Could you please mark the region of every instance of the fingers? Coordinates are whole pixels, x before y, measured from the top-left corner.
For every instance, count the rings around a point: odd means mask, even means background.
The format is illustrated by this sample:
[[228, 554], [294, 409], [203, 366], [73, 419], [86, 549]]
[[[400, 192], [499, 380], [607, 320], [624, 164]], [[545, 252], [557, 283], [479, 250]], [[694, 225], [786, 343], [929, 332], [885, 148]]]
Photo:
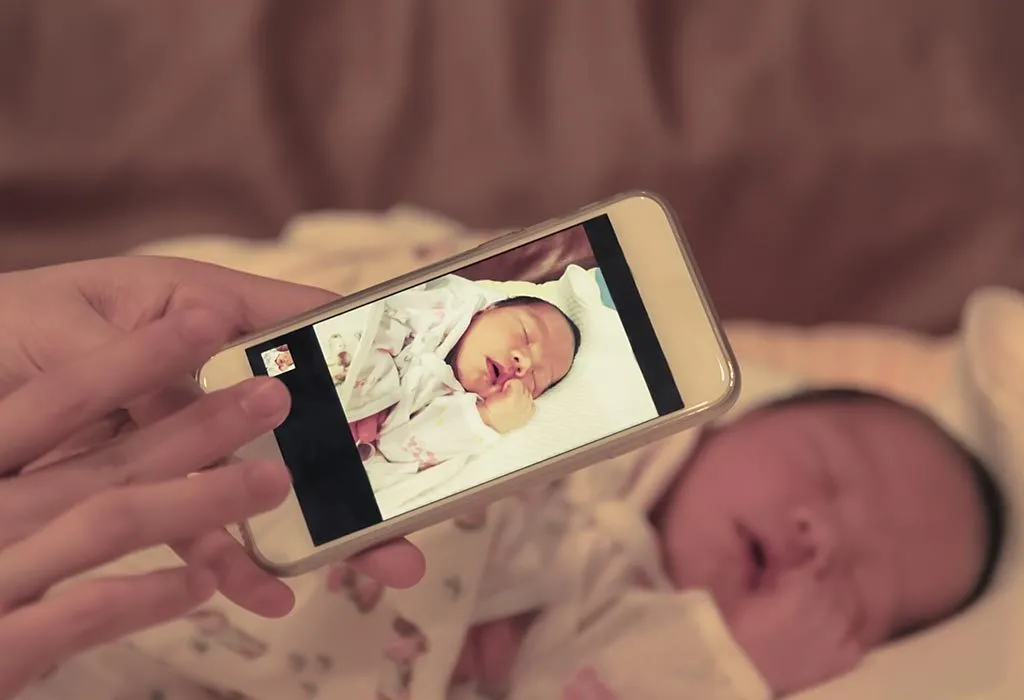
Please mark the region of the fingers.
[[0, 680], [0, 697], [11, 697], [54, 665], [79, 652], [183, 615], [210, 598], [215, 590], [215, 580], [211, 574], [198, 569], [179, 568], [129, 577], [89, 581], [0, 617]]
[[349, 424], [350, 429], [354, 441], [358, 443], [366, 443], [373, 442], [371, 426], [368, 418], [364, 418]]
[[368, 444], [374, 442], [378, 439], [380, 428], [383, 422], [384, 411], [382, 411], [349, 424], [354, 441]]
[[326, 587], [329, 592], [336, 593], [343, 589], [348, 578], [351, 570], [346, 562], [332, 565], [328, 567]]
[[506, 382], [504, 389], [507, 394], [511, 396], [520, 396], [527, 392], [524, 382], [519, 379], [511, 379]]
[[179, 556], [191, 566], [209, 570], [215, 575], [220, 592], [239, 606], [257, 615], [268, 618], [278, 618], [286, 615], [294, 608], [295, 598], [293, 592], [289, 586], [255, 564], [238, 542], [223, 529], [217, 529], [197, 539], [173, 547]]
[[287, 389], [275, 379], [255, 378], [236, 386], [204, 397], [183, 410], [144, 430], [134, 432], [96, 451], [23, 475], [17, 479], [0, 481], [5, 510], [0, 513], [0, 544], [35, 531], [54, 517], [102, 490], [137, 483], [151, 483], [199, 471], [276, 426], [287, 414], [290, 399]]
[[536, 614], [528, 613], [514, 618], [501, 619], [481, 626], [472, 631], [478, 687], [485, 690], [490, 696], [504, 697], [511, 686], [512, 674], [523, 639]]
[[91, 468], [104, 478], [107, 486], [140, 481], [146, 482], [183, 475], [203, 468], [219, 460], [279, 425], [287, 415], [290, 407], [290, 395], [286, 387], [276, 379], [257, 377], [204, 397], [176, 413], [103, 449], [78, 459], [66, 467], [76, 469]]
[[0, 401], [0, 425], [5, 425], [5, 438], [0, 444], [0, 473], [4, 473], [30, 462], [81, 429], [162, 384], [190, 371], [207, 359], [227, 338], [224, 321], [207, 311], [195, 309], [184, 313], [169, 316], [86, 354], [82, 358], [41, 374]]
[[422, 578], [426, 570], [425, 560], [420, 550], [409, 542], [403, 539], [380, 546], [362, 553], [353, 558], [351, 562], [352, 566], [362, 573], [389, 587], [396, 588], [408, 588], [417, 584]]
[[584, 668], [563, 688], [563, 700], [617, 700], [616, 696], [601, 682], [595, 671], [591, 668]]
[[275, 507], [283, 501], [290, 488], [289, 475], [283, 465], [265, 462], [254, 462], [231, 465], [173, 481], [106, 490], [71, 509], [38, 532], [16, 542], [0, 552], [0, 568], [6, 573], [0, 581], [0, 609], [12, 607], [36, 596], [58, 582], [136, 551], [168, 542], [182, 542], [228, 524], [238, 522]]
[[140, 258], [132, 259], [136, 264], [140, 261], [152, 266], [156, 275], [167, 278], [175, 283], [176, 293], [170, 298], [172, 310], [208, 304], [211, 296], [215, 296], [226, 313], [230, 313], [237, 333], [242, 334], [267, 327], [337, 300], [338, 296], [326, 290], [262, 277], [207, 263], [171, 258]]
[[180, 411], [206, 395], [192, 376], [185, 376], [168, 384], [130, 404], [127, 408], [132, 419], [139, 427], [146, 427]]
[[536, 410], [536, 404], [530, 392], [523, 381], [517, 381], [518, 386], [514, 389], [513, 394], [525, 413], [526, 420], [532, 418]]
[[522, 403], [523, 406], [529, 406], [532, 414], [534, 403], [532, 395], [524, 382], [518, 379], [510, 381], [509, 392], [509, 396]]
[[269, 326], [337, 300], [338, 295], [322, 289], [255, 276], [216, 266], [210, 266], [209, 274], [212, 283], [230, 292], [239, 300], [242, 318], [241, 332], [248, 332]]

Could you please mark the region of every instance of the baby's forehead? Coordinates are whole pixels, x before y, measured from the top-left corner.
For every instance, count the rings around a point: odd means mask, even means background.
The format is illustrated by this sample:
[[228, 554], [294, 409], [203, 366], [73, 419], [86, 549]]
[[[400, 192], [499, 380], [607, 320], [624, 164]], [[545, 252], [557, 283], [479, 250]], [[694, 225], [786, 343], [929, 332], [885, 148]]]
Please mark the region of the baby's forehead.
[[782, 399], [754, 410], [747, 416], [754, 422], [764, 421], [795, 430], [805, 425], [822, 424], [836, 424], [880, 429], [884, 426], [896, 430], [920, 433], [923, 438], [950, 444], [951, 438], [923, 412], [900, 403], [880, 397], [855, 394], [850, 397], [842, 394], [833, 399], [829, 393], [819, 397], [812, 393], [806, 399], [799, 396]]
[[[901, 593], [898, 623], [934, 618], [936, 610], [943, 610], [966, 594], [984, 557], [987, 507], [976, 481], [972, 456], [927, 415], [912, 408], [882, 399], [787, 401], [752, 412], [736, 424], [742, 439], [760, 442], [771, 454], [766, 463], [781, 463], [761, 478], [782, 482], [780, 488], [800, 500], [830, 509], [848, 549], [888, 576]], [[808, 489], [807, 485], [828, 484], [828, 490]]]
[[528, 297], [510, 299], [500, 307], [511, 311], [528, 312], [558, 311], [558, 307], [545, 299]]
[[933, 477], [944, 469], [940, 463], [955, 464], [959, 469], [965, 460], [963, 451], [952, 438], [923, 412], [887, 399], [868, 397], [849, 399], [840, 397], [785, 400], [756, 409], [738, 422], [736, 427], [750, 439], [775, 443], [814, 442], [830, 455], [833, 468], [843, 470], [870, 469], [874, 467], [899, 469], [903, 476], [919, 479]]
[[765, 442], [776, 441], [781, 454], [801, 455], [809, 460], [812, 471], [828, 476], [835, 488], [858, 494], [875, 505], [884, 519], [927, 528], [955, 512], [964, 513], [976, 510], [977, 502], [967, 454], [958, 444], [924, 413], [898, 403], [882, 399], [854, 399], [795, 401], [767, 407], [758, 415], [752, 416], [750, 437]]

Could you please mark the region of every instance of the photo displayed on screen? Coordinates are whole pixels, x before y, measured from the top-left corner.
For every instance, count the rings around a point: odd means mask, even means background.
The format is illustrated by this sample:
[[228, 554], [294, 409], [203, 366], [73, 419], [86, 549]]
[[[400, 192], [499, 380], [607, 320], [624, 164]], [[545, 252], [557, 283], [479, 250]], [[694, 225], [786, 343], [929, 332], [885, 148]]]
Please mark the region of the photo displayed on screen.
[[[609, 220], [604, 216], [312, 325], [318, 377], [328, 378], [339, 424], [329, 429], [320, 410], [316, 429], [294, 425], [295, 410], [276, 435], [284, 457], [293, 471], [297, 494], [316, 544], [438, 501], [683, 407]], [[353, 504], [352, 487], [347, 487], [345, 501], [332, 507], [363, 512], [357, 519], [339, 514], [335, 525], [325, 524], [324, 481], [302, 478], [309, 441], [344, 443], [339, 464], [311, 468], [358, 471], [372, 494], [373, 505]], [[303, 360], [292, 351], [311, 335], [306, 329], [263, 345], [254, 367], [287, 383], [294, 374], [293, 406], [303, 401]], [[301, 486], [309, 481], [305, 500]]]

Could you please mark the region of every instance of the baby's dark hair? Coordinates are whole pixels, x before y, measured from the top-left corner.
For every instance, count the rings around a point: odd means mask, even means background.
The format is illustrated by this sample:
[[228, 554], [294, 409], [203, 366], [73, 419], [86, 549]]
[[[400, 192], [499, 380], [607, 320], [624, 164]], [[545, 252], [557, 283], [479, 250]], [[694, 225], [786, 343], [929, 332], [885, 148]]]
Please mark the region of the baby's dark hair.
[[499, 301], [492, 304], [492, 308], [503, 308], [519, 306], [529, 306], [544, 305], [555, 309], [564, 318], [570, 329], [573, 337], [574, 345], [573, 358], [578, 354], [582, 336], [578, 326], [564, 311], [554, 304], [541, 298], [527, 295], [517, 295]]
[[[857, 389], [839, 387], [807, 390], [771, 403], [764, 408], [775, 408], [813, 403], [842, 403], [875, 402], [887, 404], [914, 413], [928, 424], [963, 458], [977, 491], [985, 522], [986, 544], [982, 566], [974, 586], [965, 598], [950, 612], [950, 616], [956, 615], [973, 605], [988, 591], [993, 581], [1003, 552], [1006, 535], [1007, 506], [1004, 494], [988, 468], [977, 456], [950, 435], [932, 418], [918, 409], [887, 396]], [[917, 630], [904, 630], [900, 636], [912, 633]]]

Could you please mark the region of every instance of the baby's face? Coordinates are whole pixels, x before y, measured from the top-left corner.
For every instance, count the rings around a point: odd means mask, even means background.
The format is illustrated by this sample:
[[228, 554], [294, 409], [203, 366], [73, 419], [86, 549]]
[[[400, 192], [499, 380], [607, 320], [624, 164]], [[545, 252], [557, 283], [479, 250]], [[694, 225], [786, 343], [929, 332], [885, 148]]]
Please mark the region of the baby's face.
[[952, 611], [970, 592], [982, 567], [985, 548], [985, 525], [977, 490], [963, 457], [928, 422], [910, 410], [880, 402], [825, 401], [765, 409], [707, 435], [656, 514], [668, 570], [679, 588], [709, 588], [731, 627], [755, 599], [768, 606], [784, 599], [789, 571], [813, 575], [812, 594], [847, 601], [840, 623], [861, 649], [874, 647], [898, 632], [934, 620]]
[[456, 377], [466, 390], [485, 398], [501, 390], [507, 380], [519, 378], [535, 399], [567, 374], [573, 363], [575, 348], [574, 335], [568, 322], [557, 308], [545, 303], [532, 303], [490, 308], [476, 314], [453, 353], [452, 364]]

